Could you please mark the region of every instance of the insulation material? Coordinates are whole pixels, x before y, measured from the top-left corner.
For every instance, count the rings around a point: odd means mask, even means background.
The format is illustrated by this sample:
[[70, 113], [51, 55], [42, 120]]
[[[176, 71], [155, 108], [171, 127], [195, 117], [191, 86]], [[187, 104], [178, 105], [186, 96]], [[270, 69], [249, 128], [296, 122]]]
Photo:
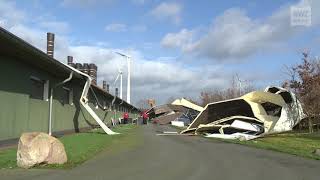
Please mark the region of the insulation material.
[[177, 121], [173, 120], [175, 121], [171, 121], [171, 125], [178, 127], [184, 127], [184, 122], [180, 121]]
[[233, 134], [228, 135], [224, 134], [206, 134], [205, 137], [214, 138], [227, 139], [231, 139], [235, 140], [233, 139], [245, 140], [249, 140], [257, 138], [257, 136], [253, 135], [246, 134], [242, 133], [235, 133]]
[[238, 138], [248, 140], [257, 137], [272, 133], [278, 133], [292, 130], [294, 126], [298, 124], [305, 116], [302, 109], [301, 103], [293, 93], [283, 88], [277, 87], [268, 87], [263, 91], [257, 91], [251, 92], [241, 97], [229, 100], [212, 103], [208, 104], [204, 109], [194, 120], [187, 129], [180, 133], [186, 133], [205, 134], [206, 137], [212, 137], [229, 139]]
[[259, 132], [260, 131], [260, 127], [259, 126], [252, 123], [250, 123], [238, 120], [236, 120], [229, 126], [234, 128], [241, 129], [251, 131]]

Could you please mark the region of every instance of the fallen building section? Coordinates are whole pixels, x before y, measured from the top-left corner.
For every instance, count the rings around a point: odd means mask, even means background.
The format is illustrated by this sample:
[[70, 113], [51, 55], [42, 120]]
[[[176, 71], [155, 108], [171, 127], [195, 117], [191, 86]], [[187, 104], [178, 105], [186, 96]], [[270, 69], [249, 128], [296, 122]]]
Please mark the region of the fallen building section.
[[187, 108], [195, 110], [200, 112], [204, 110], [204, 108], [193, 103], [183, 98], [179, 99], [177, 99], [171, 103], [172, 105], [183, 106]]
[[172, 112], [170, 113], [169, 113], [165, 115], [163, 115], [154, 119], [153, 122], [154, 123], [162, 125], [169, 124], [174, 120], [181, 116], [184, 113], [178, 112]]
[[302, 109], [301, 103], [293, 93], [283, 88], [277, 87], [268, 87], [263, 91], [254, 91], [238, 98], [208, 104], [204, 109], [194, 120], [187, 129], [180, 133], [188, 133], [201, 134], [207, 137], [211, 137], [227, 139], [237, 139], [248, 140], [268, 134], [289, 131], [302, 120], [305, 116]]
[[[190, 124], [197, 116], [202, 110], [203, 112], [203, 107], [197, 105], [188, 101], [187, 100], [182, 98], [183, 99], [178, 99], [174, 101], [170, 104], [167, 104], [151, 108], [147, 113], [154, 123], [162, 125], [169, 124], [171, 124], [175, 126], [186, 126]], [[170, 122], [174, 121], [174, 123]]]

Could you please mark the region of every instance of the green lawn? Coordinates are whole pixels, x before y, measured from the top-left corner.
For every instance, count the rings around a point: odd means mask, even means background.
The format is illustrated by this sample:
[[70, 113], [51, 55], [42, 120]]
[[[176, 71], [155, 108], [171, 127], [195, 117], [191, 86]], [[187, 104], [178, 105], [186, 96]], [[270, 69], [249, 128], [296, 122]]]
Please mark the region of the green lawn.
[[260, 138], [248, 141], [230, 140], [227, 140], [227, 142], [237, 143], [239, 144], [246, 145], [258, 148], [267, 149], [286, 153], [299, 156], [320, 160], [320, 156], [313, 154], [314, 149], [320, 149], [320, 133], [310, 134], [287, 133], [283, 133], [285, 134], [278, 134]]
[[11, 148], [9, 149], [8, 149], [0, 151], [0, 169], [7, 168], [5, 169], [9, 168], [13, 168], [17, 167], [16, 162], [16, 148]]
[[[45, 168], [71, 168], [76, 166], [91, 158], [103, 150], [111, 153], [116, 152], [133, 147], [140, 142], [140, 134], [138, 128], [134, 125], [127, 125], [123, 126], [119, 126], [113, 130], [122, 134], [118, 135], [106, 135], [101, 129], [97, 130], [93, 130], [89, 132], [84, 133], [80, 133], [69, 135], [64, 136], [60, 138], [61, 142], [64, 144], [65, 148], [68, 158], [68, 162], [63, 165], [53, 165], [45, 166]], [[0, 169], [17, 168], [16, 161], [16, 148], [13, 148], [0, 151]]]

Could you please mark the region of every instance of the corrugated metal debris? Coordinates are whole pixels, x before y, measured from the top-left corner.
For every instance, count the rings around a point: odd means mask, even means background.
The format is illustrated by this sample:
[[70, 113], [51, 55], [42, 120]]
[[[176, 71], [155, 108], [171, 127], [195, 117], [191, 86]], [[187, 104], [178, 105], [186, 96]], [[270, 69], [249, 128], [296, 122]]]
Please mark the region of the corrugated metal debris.
[[293, 93], [283, 88], [277, 87], [268, 87], [263, 91], [254, 91], [238, 98], [208, 104], [198, 115], [185, 131], [180, 132], [185, 133], [201, 134], [207, 137], [211, 137], [227, 139], [237, 139], [248, 140], [266, 135], [267, 134], [284, 132], [285, 131], [289, 131], [302, 120], [305, 116], [302, 109], [301, 103]]
[[[178, 99], [173, 102], [174, 103], [154, 107], [150, 109], [147, 113], [149, 114], [150, 119], [152, 119], [153, 123], [159, 124], [161, 125], [170, 124], [180, 126], [186, 126], [190, 124], [194, 119], [203, 109], [202, 107], [194, 104], [182, 98], [183, 99]], [[170, 123], [173, 121], [177, 122], [179, 123]]]

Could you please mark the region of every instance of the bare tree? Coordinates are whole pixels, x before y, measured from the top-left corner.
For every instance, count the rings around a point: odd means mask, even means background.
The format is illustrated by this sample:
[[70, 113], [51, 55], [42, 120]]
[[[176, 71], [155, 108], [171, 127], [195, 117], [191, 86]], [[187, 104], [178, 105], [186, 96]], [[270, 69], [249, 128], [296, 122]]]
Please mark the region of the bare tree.
[[295, 92], [302, 102], [303, 107], [304, 111], [307, 116], [308, 120], [309, 132], [312, 133], [313, 131], [313, 119], [319, 117], [320, 111], [320, 90], [319, 92], [320, 84], [320, 64], [318, 60], [311, 60], [308, 52], [303, 52], [302, 63], [287, 69], [288, 74], [290, 79], [284, 82], [283, 86], [291, 89]]
[[146, 110], [150, 108], [148, 102], [148, 100], [146, 99], [141, 99], [137, 102], [137, 106], [139, 109]]
[[166, 104], [171, 104], [176, 98], [172, 96], [170, 97], [166, 100]]
[[[208, 104], [209, 103], [220, 101], [228, 99], [232, 99], [243, 95], [247, 93], [255, 90], [254, 86], [248, 81], [246, 81], [240, 80], [239, 76], [238, 75], [234, 75], [232, 78], [231, 82], [230, 87], [220, 90], [222, 89], [216, 89], [209, 91], [205, 91], [201, 92], [200, 97], [201, 105], [204, 106]], [[238, 83], [242, 83], [241, 85]], [[238, 82], [241, 81], [243, 82]], [[241, 92], [240, 90], [241, 88]]]

